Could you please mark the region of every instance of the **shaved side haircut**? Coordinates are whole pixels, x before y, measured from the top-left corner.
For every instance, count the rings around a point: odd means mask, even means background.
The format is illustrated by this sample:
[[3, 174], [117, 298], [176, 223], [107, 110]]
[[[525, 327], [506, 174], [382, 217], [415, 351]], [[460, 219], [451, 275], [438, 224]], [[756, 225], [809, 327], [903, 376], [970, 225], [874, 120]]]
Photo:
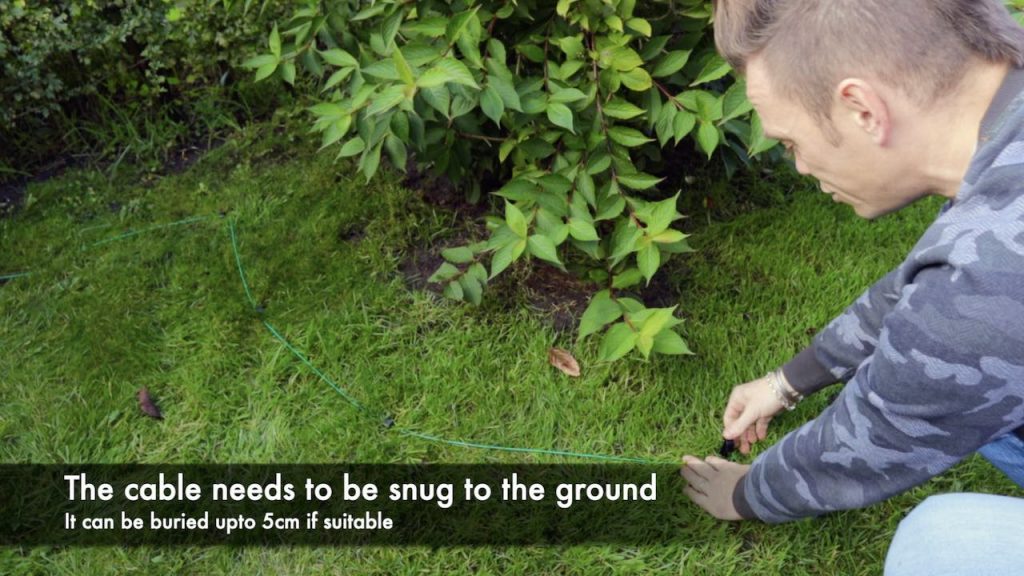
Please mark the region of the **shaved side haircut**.
[[874, 77], [901, 91], [922, 107], [930, 106], [958, 88], [972, 58], [1024, 67], [1024, 32], [1000, 0], [714, 0], [714, 34], [718, 50], [734, 68], [743, 74], [748, 59], [761, 55], [779, 93], [798, 99], [811, 115], [829, 121], [835, 86], [843, 79], [852, 76]]

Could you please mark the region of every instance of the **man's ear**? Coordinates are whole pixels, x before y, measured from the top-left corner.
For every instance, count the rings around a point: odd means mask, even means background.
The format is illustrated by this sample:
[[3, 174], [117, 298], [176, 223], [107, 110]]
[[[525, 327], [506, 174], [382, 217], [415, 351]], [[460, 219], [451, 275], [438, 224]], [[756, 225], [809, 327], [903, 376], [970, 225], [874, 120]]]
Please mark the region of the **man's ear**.
[[892, 126], [892, 121], [889, 107], [885, 100], [872, 84], [862, 79], [856, 78], [849, 78], [841, 81], [836, 90], [836, 98], [841, 114], [853, 121], [855, 125], [865, 132], [878, 146], [886, 146], [891, 138]]

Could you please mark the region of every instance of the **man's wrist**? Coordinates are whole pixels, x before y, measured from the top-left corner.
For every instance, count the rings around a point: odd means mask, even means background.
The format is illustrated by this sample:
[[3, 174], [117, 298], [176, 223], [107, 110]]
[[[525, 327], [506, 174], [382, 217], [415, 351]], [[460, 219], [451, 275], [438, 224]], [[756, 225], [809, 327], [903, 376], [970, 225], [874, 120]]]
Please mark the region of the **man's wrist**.
[[745, 484], [746, 474], [737, 482], [732, 495], [732, 503], [734, 508], [739, 516], [746, 520], [758, 519], [752, 508], [745, 498]]
[[837, 378], [816, 358], [813, 344], [807, 347], [782, 366], [782, 371], [788, 383], [798, 392], [806, 397], [836, 382]]
[[796, 391], [787, 381], [781, 369], [776, 369], [765, 376], [773, 393], [782, 406], [789, 410], [795, 409], [797, 403], [803, 399], [803, 395]]

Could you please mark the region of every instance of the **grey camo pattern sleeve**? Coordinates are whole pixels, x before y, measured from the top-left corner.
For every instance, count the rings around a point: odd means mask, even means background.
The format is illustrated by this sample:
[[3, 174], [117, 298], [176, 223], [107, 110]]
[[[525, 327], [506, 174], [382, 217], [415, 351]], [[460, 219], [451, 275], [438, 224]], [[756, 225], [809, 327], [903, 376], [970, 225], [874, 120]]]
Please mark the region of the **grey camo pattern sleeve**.
[[866, 506], [916, 486], [943, 472], [985, 444], [1024, 425], [1024, 96], [1018, 98], [991, 139], [977, 151], [957, 200], [937, 218], [905, 260], [827, 327], [814, 341], [816, 357], [838, 379], [849, 380], [836, 401], [817, 418], [794, 431], [757, 458], [738, 491], [756, 517], [768, 522], [783, 522], [833, 511]]

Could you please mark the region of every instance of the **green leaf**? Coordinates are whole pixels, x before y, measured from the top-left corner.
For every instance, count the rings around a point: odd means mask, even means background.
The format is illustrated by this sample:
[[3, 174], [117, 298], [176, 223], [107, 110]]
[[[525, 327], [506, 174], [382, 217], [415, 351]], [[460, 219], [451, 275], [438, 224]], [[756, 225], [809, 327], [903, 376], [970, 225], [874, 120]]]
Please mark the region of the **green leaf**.
[[275, 61], [265, 64], [259, 67], [256, 72], [254, 77], [254, 81], [258, 82], [271, 76], [276, 70], [278, 65], [278, 61], [276, 59]]
[[679, 242], [687, 238], [687, 235], [677, 230], [666, 230], [651, 238], [653, 242], [661, 244], [666, 244]]
[[590, 206], [597, 207], [596, 192], [596, 187], [592, 176], [584, 170], [580, 170], [577, 179], [577, 189], [583, 196]]
[[601, 330], [608, 324], [619, 319], [623, 313], [620, 305], [612, 299], [608, 290], [602, 290], [594, 296], [581, 318], [578, 330], [578, 340], [582, 340], [588, 336]]
[[503, 100], [498, 92], [493, 85], [488, 85], [481, 94], [480, 106], [485, 115], [500, 127], [505, 106]]
[[691, 132], [696, 124], [696, 116], [688, 111], [684, 110], [679, 110], [675, 117], [673, 127], [673, 133], [676, 143], [680, 141]]
[[343, 137], [347, 132], [351, 125], [352, 119], [351, 115], [346, 115], [330, 123], [324, 132], [321, 146], [321, 150], [335, 143]]
[[590, 241], [596, 241], [600, 239], [593, 224], [581, 219], [571, 218], [568, 223], [570, 235], [577, 240], [585, 242]]
[[457, 264], [467, 264], [473, 260], [474, 254], [472, 250], [468, 247], [455, 247], [442, 250], [442, 257], [448, 261]]
[[383, 142], [366, 151], [362, 159], [362, 169], [367, 178], [367, 183], [371, 180], [378, 170], [380, 161]]
[[428, 278], [428, 283], [434, 283], [448, 281], [460, 274], [458, 268], [447, 262], [444, 262], [432, 276]]
[[408, 22], [402, 25], [403, 33], [411, 35], [420, 35], [432, 38], [436, 38], [444, 35], [447, 24], [447, 19], [443, 17], [434, 17], [421, 20]]
[[644, 114], [645, 110], [627, 101], [620, 98], [615, 98], [603, 106], [602, 110], [605, 115], [614, 118], [628, 120]]
[[475, 305], [479, 305], [482, 300], [482, 287], [481, 283], [476, 277], [466, 274], [459, 278], [459, 283], [463, 291], [464, 299]]
[[641, 132], [633, 128], [622, 126], [615, 126], [608, 129], [608, 136], [615, 142], [627, 147], [637, 147], [646, 143], [654, 141], [647, 137]]
[[427, 88], [439, 86], [445, 83], [450, 82], [478, 89], [480, 89], [474, 78], [472, 73], [466, 65], [459, 61], [449, 57], [441, 60], [435, 66], [428, 70], [417, 79], [416, 85], [422, 88]]
[[612, 287], [616, 289], [624, 289], [632, 287], [638, 284], [643, 280], [643, 276], [639, 269], [635, 268], [628, 268], [628, 269], [619, 274], [615, 275], [612, 282]]
[[264, 66], [270, 64], [276, 65], [279, 60], [279, 58], [271, 54], [263, 54], [247, 59], [242, 65], [243, 67], [251, 69], [256, 69]]
[[617, 360], [623, 357], [635, 348], [637, 342], [638, 334], [631, 329], [626, 323], [617, 323], [606, 334], [602, 342], [600, 349], [600, 356], [603, 361], [609, 362]]
[[642, 58], [632, 49], [624, 46], [620, 46], [606, 50], [602, 55], [602, 60], [607, 62], [612, 68], [620, 72], [627, 72], [635, 69], [643, 64]]
[[447, 285], [443, 293], [448, 298], [461, 301], [463, 299], [464, 293], [462, 286], [459, 281], [450, 281]]
[[550, 97], [550, 102], [565, 103], [570, 103], [585, 99], [588, 97], [582, 92], [575, 88], [567, 88], [553, 93]]
[[695, 86], [721, 78], [730, 72], [731, 68], [727, 62], [720, 55], [715, 54], [707, 63], [694, 81], [689, 86]]
[[580, 36], [565, 36], [555, 41], [566, 55], [567, 60], [574, 60], [584, 53], [585, 49], [582, 40]]
[[322, 102], [308, 108], [310, 112], [319, 117], [318, 120], [322, 119], [331, 121], [340, 119], [345, 116], [349, 116], [350, 112], [348, 108], [337, 103], [331, 102]]
[[689, 109], [695, 111], [699, 119], [708, 122], [719, 121], [723, 115], [722, 99], [706, 91], [700, 90], [692, 90], [682, 93], [678, 98], [681, 103]]
[[372, 18], [384, 12], [388, 5], [384, 3], [379, 3], [365, 8], [350, 18], [351, 20], [356, 22]]
[[404, 173], [407, 167], [408, 155], [405, 143], [393, 134], [389, 134], [386, 138], [384, 144], [390, 158], [393, 166]]
[[674, 196], [664, 200], [648, 204], [649, 211], [647, 211], [648, 216], [645, 221], [647, 225], [646, 233], [650, 235], [659, 235], [667, 229], [675, 219], [677, 215], [678, 193]]
[[634, 190], [645, 190], [654, 187], [665, 178], [659, 178], [649, 174], [643, 173], [637, 173], [635, 174], [622, 174], [618, 175], [618, 181], [623, 185]]
[[390, 58], [372, 63], [361, 70], [364, 75], [385, 80], [395, 81], [399, 81], [400, 79], [394, 60]]
[[562, 268], [562, 264], [558, 256], [557, 249], [553, 242], [548, 237], [538, 234], [534, 234], [528, 238], [528, 248], [531, 254], [541, 259], [555, 264]]
[[664, 147], [673, 135], [673, 126], [674, 120], [679, 110], [675, 105], [664, 105], [661, 109], [656, 124], [656, 133], [661, 147]]
[[393, 108], [406, 99], [405, 87], [401, 85], [393, 85], [380, 94], [373, 98], [366, 110], [366, 115], [371, 116], [384, 112]]
[[542, 208], [537, 213], [537, 228], [543, 235], [548, 237], [555, 246], [562, 244], [568, 236], [569, 231], [568, 226], [563, 219], [547, 210]]
[[650, 244], [638, 250], [637, 257], [637, 262], [639, 270], [649, 283], [660, 265], [660, 251], [654, 244]]
[[668, 53], [659, 60], [651, 74], [654, 77], [659, 78], [669, 76], [681, 70], [686, 64], [692, 51], [686, 50], [684, 51], [673, 51]]
[[360, 137], [357, 136], [348, 141], [342, 146], [338, 156], [340, 158], [354, 156], [363, 152], [366, 146], [364, 140]]
[[649, 38], [652, 34], [652, 27], [648, 21], [640, 18], [632, 18], [626, 22], [626, 26], [644, 36]]
[[488, 83], [500, 96], [504, 104], [505, 108], [517, 111], [522, 112], [523, 110], [520, 98], [512, 82], [505, 78], [495, 75], [488, 76]]
[[492, 279], [506, 269], [514, 260], [515, 247], [517, 242], [513, 241], [500, 248], [495, 252], [491, 262], [491, 273], [489, 278]]
[[765, 138], [762, 122], [760, 115], [755, 112], [752, 114], [751, 129], [752, 134], [750, 146], [748, 152], [751, 157], [768, 150], [777, 145], [778, 141], [771, 139]]
[[281, 40], [276, 22], [269, 37], [269, 47], [270, 51], [275, 57], [280, 58], [282, 49], [281, 44]]
[[392, 55], [395, 65], [395, 66], [400, 78], [406, 85], [411, 86], [415, 85], [415, 81], [412, 70], [401, 51], [398, 47], [395, 47]]
[[653, 82], [651, 76], [645, 69], [639, 67], [627, 72], [621, 73], [620, 78], [623, 85], [632, 90], [640, 92], [648, 90], [653, 86]]
[[550, 122], [558, 126], [566, 129], [575, 134], [573, 123], [573, 112], [564, 104], [553, 102], [547, 106], [547, 116]]
[[645, 310], [643, 314], [637, 314], [633, 319], [634, 327], [638, 328], [640, 334], [653, 337], [665, 328], [679, 323], [673, 316], [675, 307], [670, 308], [661, 308]]
[[641, 353], [645, 359], [649, 358], [653, 345], [653, 337], [647, 334], [639, 333], [637, 339], [637, 343], [636, 347]]
[[513, 138], [507, 138], [501, 143], [499, 150], [499, 162], [504, 163], [508, 157], [515, 148], [518, 142]]
[[626, 204], [625, 198], [620, 194], [613, 194], [600, 202], [598, 211], [595, 220], [608, 220], [618, 217], [624, 209]]
[[525, 239], [528, 234], [528, 224], [524, 215], [520, 209], [511, 202], [505, 202], [505, 208], [506, 222], [510, 229], [521, 238]]
[[672, 355], [694, 355], [680, 335], [671, 329], [666, 329], [658, 333], [654, 338], [653, 351], [661, 354]]
[[750, 112], [753, 108], [746, 96], [746, 84], [745, 80], [741, 80], [734, 83], [726, 92], [723, 97], [723, 114], [722, 123]]
[[281, 64], [281, 76], [284, 81], [291, 85], [294, 85], [296, 73], [296, 69], [294, 63], [290, 61], [286, 61]]
[[701, 122], [697, 134], [697, 141], [700, 147], [707, 155], [709, 159], [719, 144], [719, 133], [717, 127], [713, 124], [709, 122]]
[[433, 108], [447, 118], [451, 118], [450, 104], [451, 106], [451, 95], [448, 89], [443, 85], [441, 86], [421, 89], [419, 92], [423, 99]]
[[624, 31], [622, 19], [615, 15], [612, 15], [605, 18], [605, 22], [607, 26], [611, 29], [621, 33]]
[[351, 54], [341, 49], [335, 48], [326, 51], [320, 52], [321, 57], [330, 64], [341, 67], [346, 67], [355, 68], [359, 66], [358, 62]]
[[352, 68], [343, 68], [336, 71], [329, 77], [322, 90], [322, 91], [326, 91], [332, 88], [350, 76], [354, 69]]

